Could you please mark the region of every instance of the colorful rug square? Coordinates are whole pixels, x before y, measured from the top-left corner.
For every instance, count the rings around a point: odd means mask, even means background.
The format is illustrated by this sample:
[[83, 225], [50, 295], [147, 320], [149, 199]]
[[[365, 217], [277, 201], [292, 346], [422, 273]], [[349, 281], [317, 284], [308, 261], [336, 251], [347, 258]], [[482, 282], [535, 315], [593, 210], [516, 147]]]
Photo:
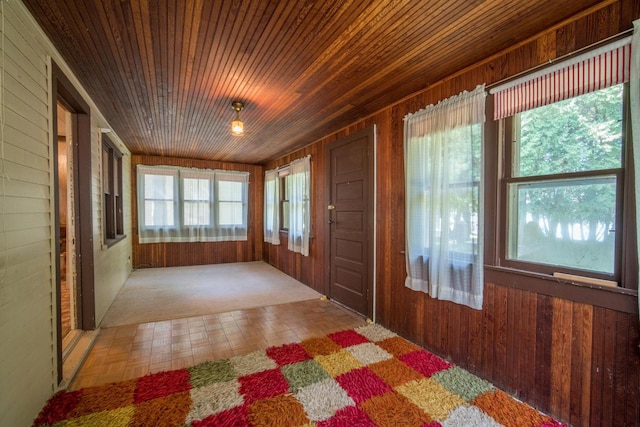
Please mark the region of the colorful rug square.
[[281, 369], [284, 376], [288, 382], [292, 392], [295, 393], [302, 388], [323, 380], [329, 377], [327, 371], [320, 366], [315, 360], [309, 360], [307, 361], [291, 364], [284, 366]]
[[370, 324], [352, 330], [342, 331], [296, 343], [282, 345], [223, 360], [205, 362], [189, 368], [151, 374], [132, 380], [54, 394], [33, 423], [37, 427], [131, 427], [135, 426], [198, 427], [220, 426], [229, 427], [362, 427], [509, 426], [554, 427], [562, 424], [497, 389], [490, 383], [407, 341], [378, 325]]
[[451, 367], [452, 365], [439, 357], [425, 350], [420, 350], [418, 351], [412, 352], [398, 358], [399, 359], [426, 377], [429, 377], [435, 373]]
[[343, 347], [348, 347], [368, 342], [370, 341], [367, 338], [360, 334], [352, 330], [348, 330], [346, 331], [342, 331], [327, 335], [330, 338], [339, 345]]
[[384, 394], [391, 391], [391, 387], [369, 369], [365, 367], [345, 373], [335, 378], [338, 383], [356, 403], [362, 402], [374, 396]]
[[315, 357], [315, 360], [333, 377], [340, 375], [363, 366], [352, 354], [344, 350], [324, 356], [320, 355]]
[[249, 375], [239, 378], [240, 386], [240, 391], [244, 397], [244, 400], [248, 403], [252, 403], [257, 400], [273, 397], [285, 393], [289, 392], [289, 386], [286, 379], [279, 369], [273, 369]]
[[311, 359], [311, 357], [301, 345], [296, 343], [293, 343], [267, 349], [267, 355], [272, 359], [280, 366], [300, 362]]

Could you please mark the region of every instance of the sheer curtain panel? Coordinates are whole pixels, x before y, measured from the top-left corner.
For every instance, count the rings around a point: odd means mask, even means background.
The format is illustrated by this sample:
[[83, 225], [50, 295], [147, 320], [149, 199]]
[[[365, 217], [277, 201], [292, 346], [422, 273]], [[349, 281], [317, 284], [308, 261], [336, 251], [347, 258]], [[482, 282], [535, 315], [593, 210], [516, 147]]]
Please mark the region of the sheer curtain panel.
[[279, 204], [280, 200], [280, 191], [279, 178], [277, 169], [265, 171], [264, 204], [264, 241], [276, 245], [280, 244], [279, 234], [280, 214]]
[[483, 295], [483, 232], [482, 219], [483, 181], [482, 174], [483, 132], [485, 117], [485, 93], [483, 84], [471, 92], [465, 92], [405, 117], [405, 132], [404, 136], [406, 193], [406, 257], [407, 277], [405, 285], [413, 290], [427, 292], [431, 297], [451, 301], [478, 309], [482, 309]]
[[310, 156], [305, 157], [291, 162], [290, 169], [290, 173], [286, 178], [289, 182], [290, 195], [289, 204], [289, 226], [288, 249], [294, 252], [298, 252], [305, 256], [309, 256], [310, 216]]

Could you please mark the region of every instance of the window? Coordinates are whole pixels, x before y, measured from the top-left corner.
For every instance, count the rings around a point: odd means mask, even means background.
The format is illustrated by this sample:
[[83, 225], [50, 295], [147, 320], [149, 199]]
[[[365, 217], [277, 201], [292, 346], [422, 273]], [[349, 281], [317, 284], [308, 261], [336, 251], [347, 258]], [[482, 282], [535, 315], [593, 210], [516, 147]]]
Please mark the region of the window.
[[208, 226], [211, 222], [210, 214], [211, 196], [211, 189], [210, 181], [206, 179], [186, 178], [183, 181], [184, 201], [183, 200], [184, 226]]
[[264, 216], [263, 227], [264, 241], [275, 245], [280, 245], [279, 233], [280, 225], [280, 187], [279, 183], [278, 170], [274, 169], [265, 172], [264, 197]]
[[636, 237], [624, 232], [633, 216], [625, 189], [630, 178], [627, 142], [629, 138], [628, 113], [629, 44], [624, 41], [535, 74], [506, 88], [496, 89], [496, 108], [494, 117], [502, 122], [504, 162], [501, 174], [499, 210], [504, 232], [498, 243], [498, 263], [507, 267], [544, 274], [568, 274], [580, 280], [600, 279], [613, 286], [623, 282], [623, 261], [625, 250]]
[[218, 216], [220, 225], [231, 226], [241, 226], [243, 223], [243, 215], [242, 184], [241, 182], [228, 181], [218, 181]]
[[139, 234], [141, 243], [247, 240], [247, 221], [248, 173], [231, 171], [188, 169], [164, 166], [151, 166], [137, 165], [138, 178]]
[[294, 252], [299, 252], [308, 257], [309, 251], [309, 241], [311, 228], [310, 205], [310, 184], [311, 168], [310, 155], [296, 160], [285, 166], [265, 172], [264, 203], [264, 241], [276, 245], [280, 243], [279, 236], [279, 231], [288, 231], [288, 249]]
[[287, 218], [283, 220], [283, 225], [286, 225], [288, 230], [288, 249], [294, 252], [299, 252], [305, 256], [309, 256], [309, 241], [311, 225], [310, 210], [310, 177], [311, 173], [310, 156], [307, 156], [292, 162], [287, 170], [288, 174], [285, 178], [286, 203], [284, 206], [285, 211], [283, 213]]
[[175, 226], [175, 209], [176, 205], [175, 194], [175, 188], [177, 177], [170, 175], [145, 174], [143, 192], [144, 196], [144, 227], [171, 227]]
[[611, 278], [617, 270], [616, 251], [616, 229], [620, 227], [617, 214], [621, 209], [623, 185], [623, 84], [519, 113], [509, 119], [511, 142], [507, 150], [510, 154], [506, 170], [507, 247], [506, 259], [549, 265], [539, 271], [586, 270]]
[[280, 228], [285, 231], [288, 231], [289, 227], [289, 219], [290, 211], [289, 207], [290, 199], [289, 201], [290, 196], [289, 195], [291, 191], [290, 187], [292, 182], [288, 179], [289, 175], [287, 172], [287, 174], [279, 178], [280, 184], [280, 193], [281, 197], [280, 204], [280, 214], [281, 224]]
[[105, 245], [110, 246], [125, 237], [124, 235], [123, 212], [122, 187], [122, 154], [112, 141], [103, 135], [102, 158], [102, 176], [103, 198], [103, 237]]

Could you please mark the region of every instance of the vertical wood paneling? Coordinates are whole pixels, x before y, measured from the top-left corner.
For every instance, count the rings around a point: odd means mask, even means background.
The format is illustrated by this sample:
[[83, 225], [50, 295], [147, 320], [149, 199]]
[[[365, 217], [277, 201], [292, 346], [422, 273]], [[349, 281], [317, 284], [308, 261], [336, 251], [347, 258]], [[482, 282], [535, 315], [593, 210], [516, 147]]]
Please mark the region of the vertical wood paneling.
[[[137, 155], [133, 155], [131, 161], [131, 169], [132, 183], [131, 188], [133, 252], [133, 268], [181, 266], [225, 263], [253, 261], [262, 259], [262, 239], [263, 207], [262, 203], [263, 181], [263, 170], [261, 166], [190, 159]], [[242, 171], [250, 172], [249, 184], [248, 237], [246, 241], [200, 242], [188, 243], [154, 243], [140, 244], [137, 226], [137, 189], [135, 184], [137, 180], [136, 168], [137, 164], [152, 165], [164, 165], [210, 169], [218, 169]]]
[[627, 382], [624, 414], [625, 412], [625, 425], [632, 425], [640, 419], [640, 375], [635, 374], [640, 372], [640, 329], [637, 325], [636, 318], [630, 318], [628, 339], [625, 348], [625, 363], [627, 367]]
[[626, 416], [626, 391], [628, 388], [628, 370], [626, 345], [629, 340], [630, 320], [627, 316], [618, 316], [617, 314], [614, 327], [615, 332], [613, 336], [615, 340], [613, 344], [615, 349], [615, 355], [613, 360], [612, 373], [614, 380], [612, 398], [613, 425], [624, 425]]
[[[376, 314], [378, 322], [464, 367], [538, 408], [574, 425], [636, 425], [640, 418], [639, 387], [640, 379], [639, 328], [637, 314], [629, 314], [508, 287], [500, 283], [486, 283], [483, 310], [478, 311], [432, 299], [424, 294], [404, 287], [405, 271], [403, 250], [405, 246], [404, 221], [403, 116], [482, 83], [491, 84], [630, 28], [632, 19], [640, 18], [640, 3], [632, 0], [620, 0], [604, 4], [601, 11], [578, 17], [565, 25], [556, 27], [511, 51], [481, 63], [376, 114], [334, 135], [329, 136], [298, 152], [269, 163], [265, 168], [270, 169], [310, 152], [316, 164], [322, 159], [325, 144], [360, 127], [374, 123], [377, 127], [377, 296]], [[293, 263], [286, 247], [264, 244], [264, 252], [270, 263], [291, 275], [299, 275], [298, 268], [317, 272], [307, 283], [314, 288], [324, 281], [324, 254], [315, 250], [310, 258]], [[322, 209], [318, 209], [325, 199], [313, 196], [314, 224], [324, 218]], [[324, 175], [314, 174], [314, 190], [318, 184], [324, 187]]]
[[311, 236], [309, 244], [309, 257], [290, 251], [287, 246], [288, 242], [287, 233], [280, 232], [280, 245], [272, 245], [261, 240], [257, 243], [262, 245], [265, 261], [289, 275], [309, 286], [320, 293], [325, 294], [326, 276], [326, 260], [324, 251], [326, 227], [325, 229], [326, 191], [325, 185], [326, 179], [326, 166], [325, 151], [326, 145], [337, 138], [333, 137], [297, 151], [277, 160], [266, 164], [262, 170], [270, 170], [289, 163], [294, 160], [311, 155]]

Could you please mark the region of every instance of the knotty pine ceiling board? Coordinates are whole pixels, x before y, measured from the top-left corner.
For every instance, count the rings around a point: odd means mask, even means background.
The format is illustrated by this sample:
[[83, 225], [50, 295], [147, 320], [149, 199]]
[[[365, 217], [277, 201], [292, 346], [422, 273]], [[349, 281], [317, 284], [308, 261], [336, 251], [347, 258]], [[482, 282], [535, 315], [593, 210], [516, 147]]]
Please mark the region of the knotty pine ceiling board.
[[[592, 0], [376, 0], [276, 1], [254, 0], [58, 0], [54, 1], [22, 0], [87, 90], [113, 128], [133, 153], [248, 163], [264, 163], [317, 140], [462, 69], [535, 34], [599, 2]], [[240, 116], [245, 123], [245, 136], [230, 136], [230, 121], [235, 117], [230, 103], [236, 99], [246, 104]]]

